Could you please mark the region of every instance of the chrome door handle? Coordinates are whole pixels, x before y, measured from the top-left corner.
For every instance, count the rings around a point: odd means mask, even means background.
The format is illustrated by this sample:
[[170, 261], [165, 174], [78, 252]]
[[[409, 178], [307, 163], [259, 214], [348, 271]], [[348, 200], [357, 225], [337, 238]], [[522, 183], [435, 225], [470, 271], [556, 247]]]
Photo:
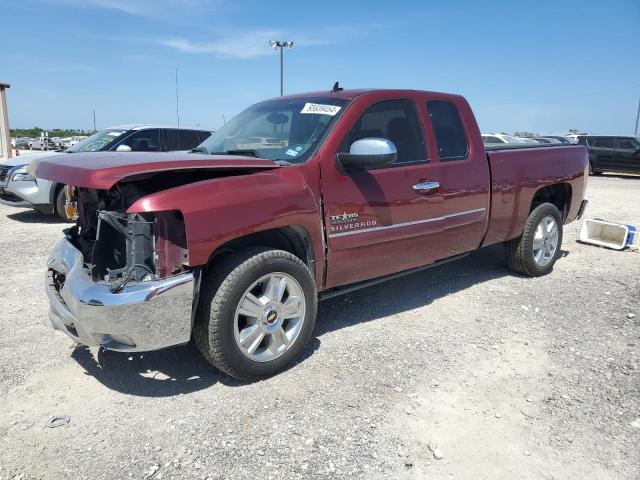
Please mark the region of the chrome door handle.
[[440, 185], [439, 182], [420, 182], [412, 187], [414, 191], [421, 194], [430, 193], [434, 191], [439, 189]]

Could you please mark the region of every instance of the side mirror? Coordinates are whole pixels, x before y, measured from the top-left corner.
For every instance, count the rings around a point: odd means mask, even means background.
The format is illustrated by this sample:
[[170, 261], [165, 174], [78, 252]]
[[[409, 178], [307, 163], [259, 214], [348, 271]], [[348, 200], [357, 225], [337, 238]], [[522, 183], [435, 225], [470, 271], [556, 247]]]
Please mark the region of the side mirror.
[[120, 144], [116, 149], [117, 152], [131, 152], [132, 150], [130, 146], [125, 144]]
[[397, 148], [390, 140], [382, 138], [366, 138], [355, 141], [351, 146], [349, 153], [338, 153], [338, 161], [340, 166], [345, 170], [362, 170], [382, 168], [392, 165], [397, 160]]

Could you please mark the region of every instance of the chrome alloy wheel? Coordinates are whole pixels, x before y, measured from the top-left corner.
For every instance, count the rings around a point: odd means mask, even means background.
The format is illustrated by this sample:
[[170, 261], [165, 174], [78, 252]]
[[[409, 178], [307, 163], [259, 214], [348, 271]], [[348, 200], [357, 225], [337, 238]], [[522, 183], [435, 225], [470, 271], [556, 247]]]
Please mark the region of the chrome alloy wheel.
[[555, 255], [558, 244], [558, 226], [556, 220], [553, 216], [548, 215], [541, 220], [536, 229], [533, 241], [533, 254], [534, 260], [538, 266], [542, 267], [548, 264]]
[[299, 336], [304, 321], [306, 307], [304, 294], [302, 288], [296, 279], [286, 273], [276, 272], [263, 276], [251, 285], [244, 293], [235, 312], [234, 333], [236, 344], [244, 355], [255, 362], [266, 362], [274, 360], [286, 352]]

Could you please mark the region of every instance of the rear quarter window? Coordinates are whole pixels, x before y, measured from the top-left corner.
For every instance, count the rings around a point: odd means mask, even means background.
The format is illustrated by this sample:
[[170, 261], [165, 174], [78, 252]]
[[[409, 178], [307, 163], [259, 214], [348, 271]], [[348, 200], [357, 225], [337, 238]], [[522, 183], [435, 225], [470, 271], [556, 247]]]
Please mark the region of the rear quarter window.
[[618, 138], [618, 148], [622, 149], [633, 150], [640, 148], [640, 142], [637, 140], [633, 138], [625, 137], [622, 137]]
[[449, 161], [462, 160], [467, 158], [469, 149], [465, 129], [457, 109], [453, 103], [445, 101], [427, 101], [427, 109], [432, 126], [435, 134], [439, 155], [441, 161]]
[[211, 136], [212, 132], [204, 131], [201, 131], [197, 132], [200, 139], [200, 142], [203, 142]]

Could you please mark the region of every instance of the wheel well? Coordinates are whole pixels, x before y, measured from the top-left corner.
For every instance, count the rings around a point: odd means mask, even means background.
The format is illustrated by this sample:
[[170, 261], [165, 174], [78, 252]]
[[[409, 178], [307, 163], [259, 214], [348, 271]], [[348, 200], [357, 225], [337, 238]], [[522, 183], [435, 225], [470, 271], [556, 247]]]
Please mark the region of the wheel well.
[[207, 268], [211, 265], [215, 263], [223, 256], [231, 254], [243, 248], [253, 246], [260, 246], [283, 250], [295, 255], [303, 261], [315, 276], [315, 267], [313, 246], [309, 235], [305, 228], [294, 226], [280, 228], [267, 230], [258, 232], [232, 240], [224, 244], [214, 251], [207, 264]]
[[555, 205], [562, 214], [563, 219], [565, 219], [569, 211], [572, 195], [571, 184], [565, 183], [546, 186], [536, 192], [532, 200], [530, 212], [542, 203], [551, 203]]

